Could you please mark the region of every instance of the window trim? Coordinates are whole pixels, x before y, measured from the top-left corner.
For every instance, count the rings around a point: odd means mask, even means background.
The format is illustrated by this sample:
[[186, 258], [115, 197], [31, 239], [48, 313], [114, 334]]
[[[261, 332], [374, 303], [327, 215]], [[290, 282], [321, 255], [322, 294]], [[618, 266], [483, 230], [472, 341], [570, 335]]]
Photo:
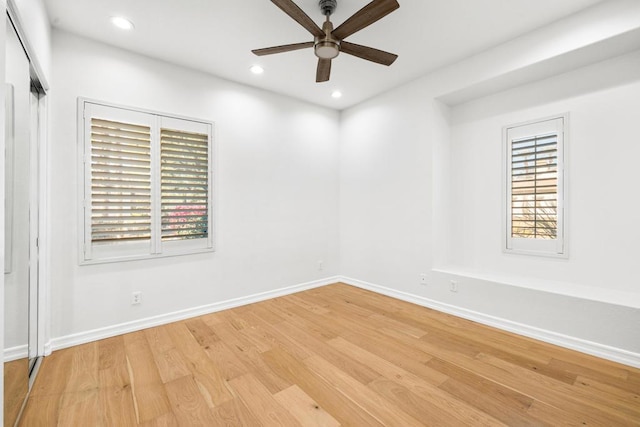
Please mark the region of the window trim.
[[[207, 120], [141, 108], [127, 106], [84, 97], [78, 97], [77, 104], [78, 178], [78, 255], [79, 265], [89, 265], [161, 258], [213, 252], [216, 250], [217, 222], [217, 205], [216, 201], [217, 189], [216, 184], [217, 158], [216, 127], [214, 122]], [[108, 250], [106, 255], [97, 259], [92, 257], [91, 232], [91, 216], [90, 209], [85, 209], [88, 202], [86, 191], [90, 192], [91, 172], [87, 173], [86, 161], [90, 166], [91, 162], [90, 138], [87, 141], [87, 127], [90, 120], [85, 120], [85, 107], [88, 104], [96, 105], [155, 116], [153, 120], [155, 124], [151, 131], [153, 140], [159, 132], [162, 117], [203, 124], [209, 127], [208, 180], [208, 199], [210, 204], [208, 209], [209, 231], [205, 245], [195, 244], [193, 240], [158, 242], [154, 248], [153, 239], [147, 244], [146, 242], [120, 243], [120, 248], [113, 248], [113, 256]], [[157, 173], [152, 173], [152, 199], [159, 196], [159, 167]], [[160, 149], [158, 135], [157, 144], [152, 144], [152, 158], [159, 156]], [[157, 213], [152, 211], [152, 221], [157, 221]], [[148, 247], [145, 253], [140, 253], [138, 248]], [[161, 243], [165, 249], [158, 253], [158, 247]], [[159, 211], [159, 201], [157, 205]]]
[[[501, 244], [503, 253], [510, 254], [528, 255], [557, 258], [569, 258], [568, 207], [568, 189], [569, 113], [565, 113], [513, 124], [502, 127], [502, 188], [502, 235]], [[521, 239], [511, 237], [510, 205], [511, 195], [510, 191], [511, 185], [510, 153], [509, 146], [510, 142], [509, 131], [518, 128], [531, 127], [555, 120], [561, 120], [561, 135], [558, 142], [558, 238], [553, 240], [535, 239]], [[531, 136], [542, 133], [532, 132]]]

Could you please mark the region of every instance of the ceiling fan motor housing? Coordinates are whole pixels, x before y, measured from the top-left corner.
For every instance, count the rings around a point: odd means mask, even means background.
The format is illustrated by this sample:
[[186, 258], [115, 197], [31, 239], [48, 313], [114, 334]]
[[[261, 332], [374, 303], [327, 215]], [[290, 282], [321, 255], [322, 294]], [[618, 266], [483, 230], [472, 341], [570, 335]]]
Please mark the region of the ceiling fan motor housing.
[[323, 26], [323, 30], [325, 33], [325, 37], [315, 37], [314, 51], [316, 56], [321, 59], [333, 59], [339, 55], [340, 51], [340, 41], [332, 37], [333, 26], [327, 16], [327, 21], [324, 22]]
[[319, 3], [322, 13], [326, 16], [331, 16], [337, 7], [337, 0], [320, 0]]

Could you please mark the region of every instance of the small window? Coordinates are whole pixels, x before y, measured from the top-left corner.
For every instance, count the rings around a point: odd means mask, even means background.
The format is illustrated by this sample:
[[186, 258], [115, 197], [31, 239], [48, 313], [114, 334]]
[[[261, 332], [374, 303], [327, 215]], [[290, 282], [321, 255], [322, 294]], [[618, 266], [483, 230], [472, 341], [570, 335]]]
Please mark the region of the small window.
[[185, 254], [213, 250], [212, 185], [212, 123], [120, 107], [81, 99], [79, 105], [82, 147], [82, 169], [84, 177], [82, 189], [82, 228], [81, 263], [105, 262]]
[[509, 126], [504, 129], [506, 172], [506, 194], [505, 249], [510, 252], [557, 256], [566, 256], [565, 233], [566, 226], [564, 217], [566, 192], [564, 174], [564, 157], [566, 142], [565, 129], [568, 118], [563, 116], [517, 125]]

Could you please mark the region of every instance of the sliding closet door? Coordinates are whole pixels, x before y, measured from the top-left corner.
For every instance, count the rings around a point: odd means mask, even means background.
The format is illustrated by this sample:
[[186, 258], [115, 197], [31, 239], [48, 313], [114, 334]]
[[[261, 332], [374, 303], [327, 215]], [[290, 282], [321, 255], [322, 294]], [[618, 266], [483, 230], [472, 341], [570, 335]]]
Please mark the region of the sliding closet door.
[[30, 255], [32, 234], [30, 228], [31, 170], [31, 131], [31, 85], [29, 61], [10, 21], [7, 21], [6, 63], [5, 140], [5, 267], [4, 275], [5, 317], [4, 405], [4, 426], [13, 426], [28, 392], [29, 365], [28, 348], [29, 341]]
[[40, 100], [42, 96], [37, 83], [32, 80], [30, 91], [30, 195], [30, 240], [29, 263], [30, 272], [29, 289], [28, 354], [30, 378], [32, 384], [34, 379], [34, 368], [39, 356], [38, 349], [39, 280], [39, 251], [38, 242], [40, 218], [40, 190], [39, 186], [40, 180], [40, 121]]

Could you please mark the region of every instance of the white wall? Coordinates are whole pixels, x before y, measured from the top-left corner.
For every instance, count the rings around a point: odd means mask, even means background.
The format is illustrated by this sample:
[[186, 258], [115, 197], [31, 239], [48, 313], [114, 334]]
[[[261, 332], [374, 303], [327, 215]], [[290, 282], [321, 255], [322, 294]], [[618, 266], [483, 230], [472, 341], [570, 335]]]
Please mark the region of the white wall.
[[[568, 282], [602, 290], [596, 297], [601, 300], [618, 292], [622, 297], [616, 302], [640, 308], [640, 296], [635, 262], [640, 258], [640, 251], [635, 243], [640, 240], [640, 229], [637, 224], [640, 201], [635, 195], [635, 185], [639, 182], [637, 160], [640, 150], [636, 137], [640, 110], [640, 51], [567, 74], [456, 107], [452, 112], [452, 164], [456, 171], [452, 176], [452, 220], [456, 225], [452, 230], [453, 255], [450, 261], [454, 266], [483, 275], [499, 273], [506, 276], [522, 276], [556, 282]], [[569, 112], [568, 169], [568, 207], [569, 259], [559, 259], [506, 254], [501, 251], [502, 146], [501, 135], [502, 126], [562, 113]], [[566, 86], [576, 93], [563, 92], [559, 100], [557, 92]]]
[[[137, 55], [54, 30], [53, 45], [55, 92], [51, 107], [52, 145], [52, 236], [52, 335], [54, 339], [208, 304], [220, 302], [333, 276], [338, 273], [337, 245], [338, 161], [338, 113]], [[217, 162], [215, 203], [217, 208], [215, 253], [121, 263], [85, 266], [78, 266], [78, 153], [76, 103], [78, 97], [86, 97], [124, 105], [210, 120], [216, 123]], [[141, 306], [130, 306], [131, 291], [143, 291]], [[324, 270], [318, 271], [318, 260], [324, 261]]]
[[340, 237], [341, 275], [384, 284], [415, 283], [420, 272], [430, 272], [432, 251], [431, 205], [432, 197], [432, 161], [430, 145], [423, 143], [433, 130], [433, 123], [424, 119], [432, 105], [419, 86], [410, 85], [343, 112], [341, 128]]
[[[635, 265], [640, 258], [639, 231], [634, 224], [640, 204], [636, 196], [637, 121], [640, 116], [640, 51], [635, 52], [450, 108], [433, 99], [442, 95], [442, 82], [456, 86], [443, 72], [428, 76], [345, 111], [342, 118], [340, 219], [341, 235], [341, 272], [348, 282], [521, 333], [640, 366], [640, 293]], [[565, 112], [571, 113], [569, 165], [570, 206], [569, 223], [570, 256], [567, 260], [503, 254], [501, 247], [502, 166], [501, 135], [502, 126]], [[428, 286], [419, 285], [419, 273], [428, 273]], [[459, 291], [455, 293], [448, 290], [450, 280], [458, 281]], [[593, 190], [603, 203], [592, 201]]]

